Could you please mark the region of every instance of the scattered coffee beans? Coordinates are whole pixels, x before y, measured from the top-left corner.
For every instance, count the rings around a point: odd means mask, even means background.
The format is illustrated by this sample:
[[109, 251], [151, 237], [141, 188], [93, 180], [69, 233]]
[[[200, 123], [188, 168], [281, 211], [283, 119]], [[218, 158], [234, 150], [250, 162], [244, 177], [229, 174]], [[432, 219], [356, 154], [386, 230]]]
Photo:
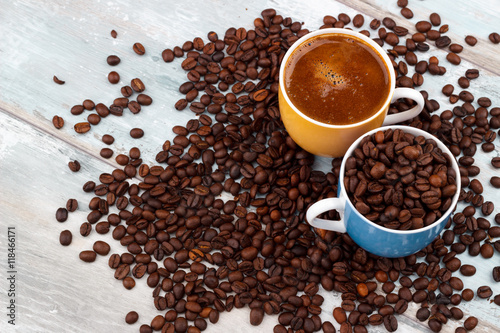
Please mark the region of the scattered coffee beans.
[[[220, 312], [250, 306], [250, 324], [259, 325], [265, 315], [279, 314], [275, 332], [291, 330], [336, 332], [332, 323], [320, 319], [322, 299], [318, 288], [342, 293], [342, 304], [332, 312], [342, 332], [366, 332], [368, 325], [382, 325], [391, 332], [398, 328], [397, 315], [405, 312], [412, 300], [422, 305], [415, 315], [437, 333], [450, 318], [460, 320], [464, 314], [454, 305], [474, 299], [474, 292], [454, 275], [457, 270], [468, 277], [476, 272], [475, 266], [462, 265], [458, 255], [464, 252], [489, 258], [500, 249], [500, 241], [490, 242], [487, 237], [499, 237], [486, 218], [474, 216], [480, 211], [487, 216], [493, 212], [493, 203], [482, 197], [482, 184], [474, 179], [479, 173], [473, 158], [479, 144], [484, 151], [494, 150], [495, 129], [500, 128], [500, 109], [491, 107], [489, 98], [477, 98], [467, 91], [454, 92], [453, 84], [444, 85], [442, 92], [455, 107], [435, 115], [441, 106], [424, 91], [425, 109], [409, 125], [423, 129], [441, 139], [461, 162], [460, 175], [454, 175], [445, 156], [436, 148], [435, 142], [400, 132], [382, 133], [366, 140], [350, 159], [346, 185], [360, 210], [387, 228], [412, 229], [432, 224], [449, 206], [453, 195], [459, 190], [459, 200], [470, 205], [450, 220], [446, 231], [426, 248], [411, 256], [393, 259], [376, 257], [359, 248], [348, 236], [326, 231], [315, 232], [303, 221], [308, 206], [319, 199], [336, 196], [341, 159], [333, 159], [331, 172], [325, 173], [313, 169], [314, 158], [295, 144], [282, 127], [276, 96], [278, 89], [277, 75], [283, 54], [299, 38], [309, 32], [299, 22], [277, 14], [274, 9], [265, 9], [251, 29], [229, 28], [221, 38], [214, 32], [208, 32], [208, 42], [199, 37], [161, 52], [165, 63], [184, 56], [181, 66], [186, 72], [188, 82], [180, 84], [179, 92], [184, 95], [175, 105], [176, 110], [193, 113], [197, 116], [185, 125], [174, 127], [175, 139], [165, 142], [156, 156], [157, 165], [143, 164], [139, 149], [115, 156], [119, 168], [99, 176], [99, 184], [90, 181], [83, 185], [84, 192], [96, 194], [89, 204], [90, 213], [80, 227], [80, 234], [87, 237], [93, 230], [103, 235], [109, 232], [127, 251], [111, 254], [108, 263], [126, 289], [133, 289], [138, 278], [153, 289], [154, 306], [166, 315], [159, 315], [140, 327], [139, 332], [166, 331], [203, 331], [209, 322], [217, 324]], [[423, 84], [425, 75], [445, 75], [446, 67], [435, 58], [421, 55], [430, 51], [429, 39], [438, 47], [450, 51], [447, 60], [458, 65], [463, 47], [444, 35], [449, 29], [434, 12], [427, 21], [419, 21], [416, 26], [418, 33], [411, 35], [392, 18], [372, 19], [370, 28], [377, 31], [374, 39], [379, 45], [390, 44], [388, 55], [394, 62], [398, 86], [413, 88]], [[109, 106], [87, 100], [69, 110], [74, 116], [95, 109], [86, 122], [75, 125], [77, 133], [85, 133], [108, 116], [121, 116], [128, 110], [135, 114], [152, 102], [141, 79], [136, 78], [120, 89], [120, 96]], [[98, 240], [91, 251], [81, 251], [80, 260], [90, 262], [110, 252], [110, 244]], [[341, 13], [336, 17], [328, 15], [323, 18], [324, 27], [343, 27], [352, 23], [348, 14]], [[479, 70], [469, 69], [457, 84], [464, 90], [479, 76]], [[390, 113], [404, 111], [413, 106], [406, 101], [398, 101], [390, 105]], [[398, 0], [402, 16], [413, 17], [407, 1]], [[491, 287], [483, 286], [477, 292], [479, 298], [492, 297]], [[364, 25], [364, 17], [359, 14], [351, 19], [356, 29]], [[462, 329], [477, 327], [477, 319], [469, 316]], [[137, 322], [138, 314], [131, 311], [126, 317], [127, 324]], [[57, 210], [56, 218], [66, 220], [70, 207], [68, 203], [66, 212]], [[139, 55], [145, 54], [145, 48], [138, 42], [132, 48]], [[100, 155], [110, 159], [114, 150], [103, 148]], [[455, 176], [462, 177], [463, 189], [456, 189]], [[104, 135], [102, 140], [106, 145], [115, 142], [112, 136]], [[110, 56], [107, 64], [117, 65], [121, 59]], [[140, 137], [144, 132], [136, 127], [130, 135]], [[224, 201], [219, 197], [223, 191], [234, 199]], [[332, 220], [340, 217], [333, 211], [325, 214]], [[492, 165], [500, 168], [500, 158], [492, 158]], [[415, 74], [408, 78], [409, 66], [415, 66]], [[68, 241], [65, 230], [60, 237], [61, 244]], [[383, 284], [380, 292], [374, 279]], [[478, 42], [468, 37], [466, 44]], [[110, 213], [111, 206], [116, 206], [116, 213]], [[131, 181], [138, 174], [141, 181]]]

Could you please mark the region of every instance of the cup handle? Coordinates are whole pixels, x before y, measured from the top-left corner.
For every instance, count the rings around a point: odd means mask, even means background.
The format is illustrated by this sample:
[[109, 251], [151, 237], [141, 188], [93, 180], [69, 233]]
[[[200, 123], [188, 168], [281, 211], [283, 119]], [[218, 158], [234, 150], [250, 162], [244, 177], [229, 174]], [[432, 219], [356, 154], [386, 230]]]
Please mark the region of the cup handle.
[[411, 119], [417, 116], [422, 110], [425, 104], [424, 100], [420, 92], [413, 89], [407, 88], [396, 88], [391, 102], [392, 103], [398, 99], [403, 98], [408, 98], [414, 100], [417, 104], [416, 106], [406, 111], [394, 114], [387, 115], [382, 125], [390, 125], [403, 122], [407, 120]]
[[[346, 200], [341, 198], [328, 198], [319, 201], [315, 203], [309, 207], [306, 214], [306, 218], [310, 225], [316, 228], [338, 232], [345, 233], [346, 231], [345, 223], [343, 217], [344, 210]], [[334, 221], [322, 219], [318, 218], [319, 215], [325, 212], [334, 209], [338, 210], [341, 216], [341, 221]]]

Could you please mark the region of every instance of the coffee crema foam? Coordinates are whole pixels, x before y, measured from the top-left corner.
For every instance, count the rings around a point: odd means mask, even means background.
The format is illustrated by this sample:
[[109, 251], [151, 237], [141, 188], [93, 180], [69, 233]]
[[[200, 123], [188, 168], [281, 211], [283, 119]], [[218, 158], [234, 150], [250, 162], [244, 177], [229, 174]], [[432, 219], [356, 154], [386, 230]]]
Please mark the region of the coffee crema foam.
[[351, 36], [330, 34], [316, 37], [301, 44], [293, 52], [285, 66], [285, 90], [291, 101], [302, 113], [322, 123], [339, 125], [354, 124], [370, 117], [382, 108], [390, 93], [390, 76], [384, 61], [372, 47], [361, 40]]

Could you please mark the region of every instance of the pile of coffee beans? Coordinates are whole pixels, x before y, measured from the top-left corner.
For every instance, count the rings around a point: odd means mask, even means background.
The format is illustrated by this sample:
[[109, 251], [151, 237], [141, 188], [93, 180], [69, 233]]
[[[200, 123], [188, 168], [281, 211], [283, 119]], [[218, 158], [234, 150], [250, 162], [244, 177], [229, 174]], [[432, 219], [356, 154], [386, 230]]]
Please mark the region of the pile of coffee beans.
[[[459, 201], [470, 204], [448, 221], [445, 232], [424, 249], [410, 256], [392, 259], [375, 256], [358, 247], [347, 234], [312, 229], [304, 219], [307, 208], [317, 200], [336, 196], [341, 159], [333, 159], [331, 173], [313, 170], [314, 157], [296, 145], [286, 132], [280, 119], [277, 95], [279, 67], [286, 51], [298, 38], [308, 33], [301, 23], [280, 15], [273, 9], [266, 9], [254, 22], [254, 28], [229, 28], [221, 39], [215, 32], [209, 32], [206, 41], [199, 37], [162, 52], [165, 63], [180, 58], [188, 80], [180, 85], [179, 92], [184, 95], [175, 105], [176, 110], [189, 110], [197, 116], [185, 124], [174, 127], [175, 139], [165, 142], [153, 165], [144, 164], [137, 147], [115, 157], [120, 167], [101, 174], [97, 183], [91, 179], [83, 185], [83, 191], [96, 194], [89, 203], [90, 212], [79, 230], [83, 237], [95, 232], [119, 242], [126, 252], [110, 254], [108, 264], [126, 289], [134, 288], [137, 280], [143, 280], [152, 290], [154, 307], [165, 314], [155, 316], [140, 326], [140, 332], [199, 332], [218, 322], [220, 314], [236, 308], [249, 307], [249, 323], [259, 325], [265, 315], [277, 315], [276, 333], [289, 332], [337, 331], [331, 322], [321, 320], [323, 298], [319, 290], [342, 293], [342, 306], [333, 309], [332, 317], [340, 326], [340, 332], [367, 332], [367, 327], [381, 325], [391, 332], [398, 329], [398, 315], [406, 311], [410, 302], [419, 304], [417, 320], [425, 321], [435, 333], [451, 321], [465, 320], [457, 332], [474, 329], [478, 324], [477, 317], [465, 317], [458, 304], [472, 300], [475, 294], [482, 299], [492, 297], [491, 287], [482, 286], [474, 293], [453, 273], [460, 270], [464, 275], [475, 275], [475, 267], [461, 264], [458, 255], [468, 250], [469, 254], [489, 258], [500, 249], [500, 228], [483, 217], [474, 217], [480, 211], [486, 217], [494, 211], [493, 202], [483, 200], [481, 184], [473, 178], [481, 172], [472, 159], [480, 143], [483, 151], [492, 151], [500, 121], [500, 108], [492, 108], [489, 98], [480, 97], [476, 109], [473, 95], [465, 90], [453, 95], [454, 85], [448, 84], [442, 89], [453, 105], [462, 100], [463, 105], [434, 114], [441, 106], [424, 91], [425, 107], [420, 116], [407, 123], [433, 134], [444, 142], [459, 159], [461, 175], [453, 175], [445, 158], [430, 140], [409, 137], [401, 132], [379, 135], [370, 142], [374, 147], [386, 144], [376, 155], [362, 148], [349, 165], [368, 162], [365, 174], [381, 183], [393, 161], [399, 165], [392, 174], [403, 182], [415, 181], [413, 198], [394, 184], [394, 194], [390, 195], [393, 208], [381, 210], [380, 220], [389, 223], [389, 217], [397, 217], [398, 227], [413, 228], [437, 218], [455, 191], [453, 176], [462, 178]], [[390, 18], [370, 21], [369, 28], [377, 31], [376, 43], [390, 46], [389, 53], [397, 78], [396, 86], [414, 88], [423, 84], [423, 74], [444, 75], [447, 69], [435, 57], [423, 57], [431, 48], [427, 41], [433, 41], [437, 48], [448, 48], [451, 52], [447, 59], [452, 65], [460, 63], [459, 53], [464, 48], [444, 35], [449, 29], [434, 12], [427, 21], [418, 21], [413, 34]], [[121, 89], [122, 95], [110, 107], [87, 100], [73, 107], [72, 114], [97, 110], [92, 125], [109, 114], [121, 116], [126, 108], [135, 113], [153, 100], [145, 94], [143, 81], [135, 79]], [[351, 17], [341, 12], [337, 17], [325, 15], [322, 27], [363, 28], [364, 16]], [[108, 255], [109, 243], [100, 241], [80, 254], [81, 261], [92, 262], [99, 255]], [[58, 222], [66, 221], [68, 213], [79, 206], [75, 199], [56, 212]], [[400, 100], [391, 105], [389, 113], [404, 111], [412, 106], [410, 101]], [[470, 68], [459, 86], [468, 86], [480, 73]], [[409, 207], [411, 226], [394, 203], [398, 200]], [[406, 1], [398, 1], [404, 17], [414, 17]], [[59, 237], [62, 245], [71, 244], [72, 233], [64, 230]], [[74, 126], [78, 133], [90, 131], [90, 120]], [[131, 324], [139, 320], [139, 315], [132, 310], [124, 319]], [[420, 150], [433, 156], [429, 162], [413, 153]], [[147, 50], [137, 42], [132, 49], [140, 56]], [[100, 155], [109, 158], [114, 154], [110, 148], [104, 148]], [[104, 134], [102, 141], [111, 146], [115, 138]], [[117, 66], [120, 61], [114, 56], [108, 59], [108, 65]], [[141, 138], [143, 131], [135, 128], [132, 137]], [[329, 219], [338, 219], [338, 212], [325, 213]], [[54, 118], [54, 126], [62, 128], [62, 118]], [[415, 66], [415, 75], [408, 77], [408, 66]], [[219, 196], [224, 192], [234, 199], [223, 201]], [[140, 93], [135, 102], [127, 99], [135, 92]], [[494, 158], [491, 165], [500, 168], [500, 160]], [[118, 213], [109, 213], [112, 205], [118, 209]], [[500, 225], [500, 213], [493, 220]], [[360, 30], [369, 37], [370, 30]], [[493, 299], [499, 305], [500, 296]]]
[[379, 131], [362, 139], [358, 147], [353, 151], [353, 155], [346, 158], [344, 181], [344, 185], [349, 198], [359, 212], [369, 220], [390, 229], [407, 230], [412, 230], [426, 227], [438, 220], [451, 206], [452, 198], [458, 191], [456, 183], [456, 173], [451, 165], [451, 156], [441, 150], [433, 139], [427, 139], [422, 136], [415, 136], [400, 129], [390, 130]]

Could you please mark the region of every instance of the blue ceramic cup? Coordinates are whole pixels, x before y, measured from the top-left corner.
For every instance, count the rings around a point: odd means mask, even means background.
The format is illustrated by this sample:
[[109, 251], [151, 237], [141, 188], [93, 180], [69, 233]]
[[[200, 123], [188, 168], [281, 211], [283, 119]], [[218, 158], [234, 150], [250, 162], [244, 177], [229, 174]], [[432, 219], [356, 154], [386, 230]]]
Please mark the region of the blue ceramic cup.
[[[456, 161], [452, 154], [446, 146], [434, 136], [422, 130], [406, 126], [392, 126], [378, 128], [368, 132], [354, 142], [344, 156], [351, 156], [363, 138], [376, 132], [391, 129], [400, 129], [407, 133], [435, 140], [439, 148], [450, 157], [451, 165], [455, 172], [456, 178], [457, 191], [453, 197], [450, 207], [439, 220], [423, 228], [414, 230], [392, 230], [376, 224], [367, 219], [360, 213], [356, 209], [348, 197], [344, 185], [345, 163], [348, 158], [344, 158], [341, 165], [337, 198], [329, 198], [318, 201], [309, 208], [306, 214], [307, 221], [314, 227], [343, 233], [347, 232], [352, 239], [361, 247], [371, 253], [381, 256], [390, 258], [407, 256], [415, 253], [426, 247], [440, 234], [455, 208], [458, 201], [461, 186], [459, 169]], [[321, 213], [335, 209], [340, 213], [341, 221], [334, 221], [317, 218]]]

